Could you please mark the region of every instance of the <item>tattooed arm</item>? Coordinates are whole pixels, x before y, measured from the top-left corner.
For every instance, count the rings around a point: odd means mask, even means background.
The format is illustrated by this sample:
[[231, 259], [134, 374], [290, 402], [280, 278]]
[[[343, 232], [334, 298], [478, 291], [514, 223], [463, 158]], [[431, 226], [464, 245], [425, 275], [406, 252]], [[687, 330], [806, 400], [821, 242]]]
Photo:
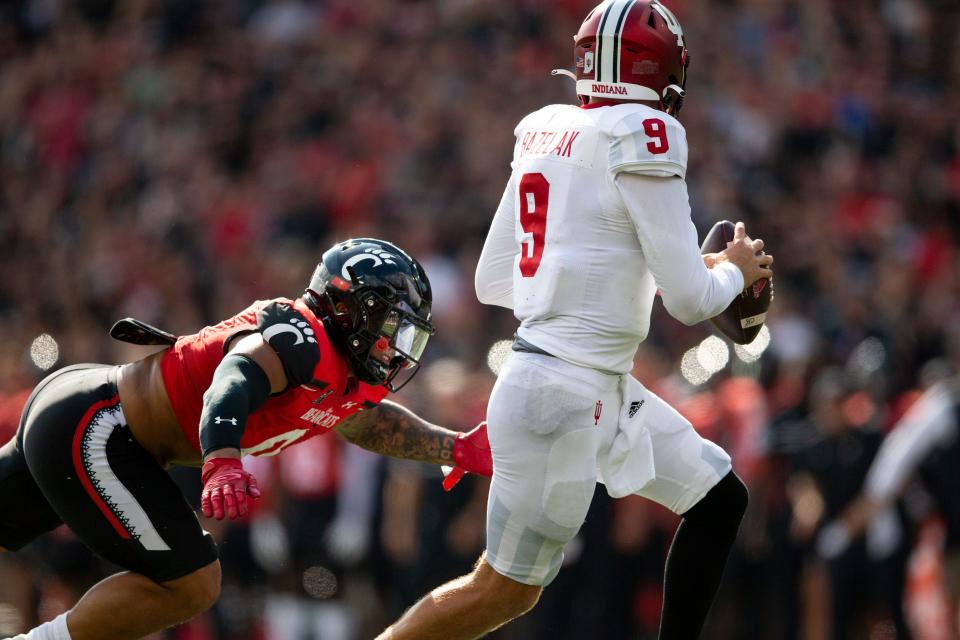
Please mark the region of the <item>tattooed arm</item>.
[[410, 411], [395, 403], [385, 400], [374, 408], [358, 412], [344, 421], [337, 429], [349, 442], [376, 453], [389, 456], [446, 465], [453, 465], [453, 451], [457, 433], [427, 422]]

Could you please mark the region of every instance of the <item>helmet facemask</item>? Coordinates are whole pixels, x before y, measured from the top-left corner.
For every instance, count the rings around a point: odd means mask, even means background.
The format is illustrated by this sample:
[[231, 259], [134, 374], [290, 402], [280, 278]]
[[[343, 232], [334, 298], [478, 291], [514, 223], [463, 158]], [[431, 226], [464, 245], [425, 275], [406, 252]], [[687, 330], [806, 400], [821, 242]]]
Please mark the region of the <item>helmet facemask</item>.
[[[382, 291], [399, 290], [388, 283], [384, 288], [364, 284], [357, 289], [356, 296], [362, 317], [357, 324], [359, 329], [347, 337], [346, 346], [352, 353], [355, 372], [360, 379], [369, 384], [382, 384], [392, 392], [397, 392], [410, 381], [419, 370], [421, 358], [429, 338], [436, 332], [429, 319], [429, 305], [423, 318], [415, 312], [403, 295], [395, 296], [384, 295]], [[416, 304], [424, 314], [424, 304], [418, 301]], [[416, 296], [415, 290], [407, 289], [407, 293]]]

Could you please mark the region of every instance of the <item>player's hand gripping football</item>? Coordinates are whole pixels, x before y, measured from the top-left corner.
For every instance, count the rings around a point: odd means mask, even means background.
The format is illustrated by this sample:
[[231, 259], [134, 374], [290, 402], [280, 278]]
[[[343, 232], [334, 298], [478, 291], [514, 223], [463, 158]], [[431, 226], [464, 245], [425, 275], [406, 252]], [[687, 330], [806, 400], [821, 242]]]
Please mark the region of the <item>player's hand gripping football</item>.
[[453, 452], [453, 458], [456, 465], [452, 468], [443, 466], [444, 475], [443, 488], [449, 492], [462, 478], [468, 472], [488, 477], [492, 476], [493, 470], [492, 459], [487, 434], [487, 423], [483, 421], [471, 431], [458, 434], [454, 443]]
[[211, 458], [202, 465], [202, 481], [201, 508], [204, 516], [222, 520], [225, 514], [229, 520], [248, 515], [248, 497], [257, 498], [261, 496], [255, 476], [244, 470], [240, 460], [235, 458]]
[[725, 260], [736, 265], [742, 271], [744, 278], [744, 288], [749, 287], [762, 278], [772, 278], [773, 273], [770, 267], [773, 263], [773, 256], [763, 253], [764, 243], [762, 239], [751, 239], [746, 234], [744, 222], [737, 222], [735, 226], [733, 240], [727, 243], [727, 248], [716, 254], [711, 254], [715, 264]]

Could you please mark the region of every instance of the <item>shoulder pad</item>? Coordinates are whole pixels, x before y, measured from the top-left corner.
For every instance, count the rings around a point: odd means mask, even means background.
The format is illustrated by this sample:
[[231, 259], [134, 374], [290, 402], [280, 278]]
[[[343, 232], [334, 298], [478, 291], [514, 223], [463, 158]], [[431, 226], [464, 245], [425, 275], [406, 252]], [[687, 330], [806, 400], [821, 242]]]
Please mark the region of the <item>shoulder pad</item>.
[[642, 105], [624, 105], [616, 108], [617, 115], [624, 114], [609, 126], [610, 145], [609, 154], [609, 171], [614, 175], [621, 172], [628, 172], [661, 177], [679, 176], [684, 179], [687, 167], [688, 151], [685, 130], [678, 120], [667, 114]]
[[314, 370], [320, 359], [320, 351], [314, 330], [307, 319], [290, 304], [276, 301], [268, 304], [258, 312], [256, 318], [258, 331], [279, 356], [290, 386], [296, 386], [309, 383], [312, 379]]

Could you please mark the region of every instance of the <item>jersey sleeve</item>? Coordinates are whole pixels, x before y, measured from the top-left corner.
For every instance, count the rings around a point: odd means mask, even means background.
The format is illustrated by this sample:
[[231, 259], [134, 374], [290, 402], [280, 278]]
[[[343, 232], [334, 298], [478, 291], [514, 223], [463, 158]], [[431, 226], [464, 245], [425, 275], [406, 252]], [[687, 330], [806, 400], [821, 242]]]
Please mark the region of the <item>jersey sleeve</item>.
[[629, 113], [610, 128], [609, 171], [614, 176], [622, 172], [626, 172], [656, 177], [676, 177], [685, 178], [688, 156], [687, 140], [684, 128], [676, 119], [664, 113], [646, 109]]
[[711, 269], [706, 268], [700, 253], [696, 229], [691, 219], [686, 183], [682, 180], [657, 178], [629, 174], [616, 177], [615, 182], [627, 212], [634, 224], [649, 270], [661, 292], [661, 298], [667, 311], [675, 318], [686, 324], [691, 325], [713, 317], [723, 311], [744, 287], [743, 275], [739, 268], [730, 262], [722, 262]]
[[320, 349], [313, 329], [302, 313], [289, 304], [281, 302], [272, 302], [261, 309], [256, 315], [257, 329], [265, 340], [274, 350], [280, 359], [290, 387], [309, 383], [313, 377], [313, 372], [320, 360]]
[[515, 234], [515, 222], [516, 218], [514, 196], [514, 182], [512, 176], [506, 187], [500, 204], [495, 214], [484, 244], [475, 274], [475, 290], [479, 301], [484, 304], [513, 308], [513, 269], [517, 250]]

